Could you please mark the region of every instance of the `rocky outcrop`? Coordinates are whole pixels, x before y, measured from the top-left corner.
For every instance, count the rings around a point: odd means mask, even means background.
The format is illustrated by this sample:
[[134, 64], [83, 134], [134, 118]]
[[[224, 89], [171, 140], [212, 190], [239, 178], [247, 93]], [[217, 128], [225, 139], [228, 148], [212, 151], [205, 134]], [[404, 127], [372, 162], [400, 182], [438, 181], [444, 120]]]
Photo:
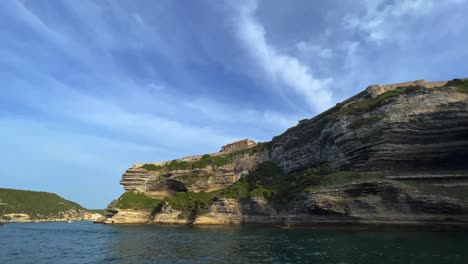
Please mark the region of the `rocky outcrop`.
[[124, 173], [122, 178], [121, 183], [126, 191], [138, 191], [143, 192], [152, 197], [156, 197], [161, 198], [171, 196], [176, 192], [185, 191], [189, 191], [198, 192], [203, 191], [207, 192], [222, 189], [232, 184], [262, 161], [262, 157], [254, 155], [240, 155], [231, 158], [228, 163], [221, 166], [212, 165], [210, 164], [202, 168], [184, 169], [172, 170], [164, 168], [156, 171], [150, 171], [142, 167], [130, 168]]
[[406, 227], [410, 228], [463, 229], [468, 228], [468, 202], [435, 195], [424, 195], [418, 189], [402, 183], [391, 180], [380, 180], [378, 181], [364, 181], [310, 191], [305, 192], [299, 195], [284, 208], [280, 209], [276, 208], [263, 197], [253, 197], [247, 201], [240, 201], [236, 199], [224, 199], [214, 202], [209, 208], [207, 213], [192, 216], [184, 216], [181, 211], [174, 210], [167, 203], [160, 212], [154, 215], [150, 212], [122, 210], [112, 218], [113, 223], [139, 223], [172, 224], [216, 225], [237, 224], [268, 224], [289, 226], [344, 227], [361, 228], [365, 227], [382, 228]]
[[395, 221], [420, 222], [424, 221], [441, 222], [447, 221], [468, 223], [468, 204], [462, 201], [434, 195], [423, 195], [416, 189], [404, 184], [392, 181], [369, 181], [371, 182], [354, 183], [318, 191], [311, 191], [300, 196], [291, 204], [289, 213], [295, 215], [324, 215], [337, 219], [351, 219], [357, 221], [386, 221], [390, 222]]
[[219, 206], [226, 203], [214, 205], [215, 210], [210, 210], [209, 214], [201, 216], [199, 220], [195, 220], [194, 224], [201, 224], [210, 223], [214, 224], [237, 223], [266, 224], [274, 224], [290, 226], [320, 226], [335, 225], [342, 222], [349, 226], [359, 227], [369, 225], [379, 226], [383, 228], [391, 226], [410, 226], [422, 228], [428, 227], [435, 228], [464, 228], [468, 223], [468, 203], [453, 199], [432, 195], [423, 195], [417, 189], [395, 181], [372, 181], [335, 186], [328, 189], [307, 192], [300, 195], [287, 206], [287, 211], [276, 209], [262, 197], [255, 197], [241, 206], [235, 201], [229, 201], [229, 206]]
[[135, 190], [142, 191], [146, 191], [146, 183], [152, 178], [159, 178], [159, 173], [157, 172], [149, 171], [145, 169], [141, 168], [130, 168], [124, 173], [120, 182], [120, 184], [124, 186], [125, 191], [131, 191]]
[[[257, 144], [255, 148], [244, 150], [238, 155], [229, 155], [229, 162], [219, 166], [212, 165], [196, 168], [171, 170], [168, 162], [154, 163], [163, 166], [154, 171], [145, 169], [144, 165], [134, 166], [125, 173], [121, 182], [127, 192], [137, 191], [154, 198], [165, 199], [161, 209], [141, 213], [115, 208], [109, 208], [114, 223], [216, 224], [269, 224], [289, 226], [400, 228], [404, 227], [417, 228], [468, 229], [468, 188], [468, 126], [468, 79], [432, 83], [418, 81], [388, 85], [375, 85], [313, 118], [300, 121], [298, 125], [273, 138], [271, 142]], [[196, 193], [201, 196], [177, 194], [172, 207], [170, 198], [177, 192]], [[192, 162], [198, 161], [204, 156], [198, 155], [184, 160]], [[336, 181], [323, 179], [325, 177], [344, 177]], [[197, 192], [211, 192], [209, 199], [201, 197], [206, 194]], [[276, 164], [274, 168], [262, 165], [267, 163]], [[284, 184], [290, 193], [281, 192], [284, 188]], [[459, 193], [452, 196], [451, 190]], [[337, 172], [320, 174], [324, 171]], [[294, 184], [288, 184], [290, 178]], [[366, 175], [358, 177], [353, 174]]]
[[118, 209], [111, 219], [107, 219], [103, 222], [105, 223], [114, 224], [145, 224], [150, 222], [151, 220], [151, 216], [149, 212], [140, 210], [124, 209]]
[[441, 87], [447, 84], [447, 81], [435, 82], [428, 82], [424, 80], [415, 80], [417, 81], [406, 82], [393, 84], [383, 85], [377, 84], [371, 85], [366, 88], [366, 92], [371, 95], [372, 99], [383, 93], [388, 91], [393, 90], [399, 87], [419, 87], [428, 89], [433, 88]]
[[209, 208], [209, 213], [201, 215], [196, 218], [193, 223], [195, 224], [206, 225], [213, 224], [217, 225], [222, 224], [241, 224], [243, 221], [242, 206], [238, 200], [234, 199], [225, 199], [214, 202]]
[[468, 94], [458, 92], [454, 89], [445, 87], [432, 89], [416, 88], [380, 99], [373, 99], [363, 92], [355, 98], [331, 109], [314, 118], [302, 121], [295, 127], [289, 129], [281, 135], [273, 139], [270, 158], [282, 167], [287, 172], [325, 165], [337, 170], [354, 170], [388, 174], [400, 174], [437, 173], [451, 171], [468, 171], [468, 101]]
[[154, 216], [153, 215], [152, 223], [157, 224], [189, 224], [193, 223], [193, 219], [191, 219], [184, 217], [183, 216], [181, 211], [175, 210], [169, 207], [165, 207], [167, 208], [163, 208], [163, 211]]

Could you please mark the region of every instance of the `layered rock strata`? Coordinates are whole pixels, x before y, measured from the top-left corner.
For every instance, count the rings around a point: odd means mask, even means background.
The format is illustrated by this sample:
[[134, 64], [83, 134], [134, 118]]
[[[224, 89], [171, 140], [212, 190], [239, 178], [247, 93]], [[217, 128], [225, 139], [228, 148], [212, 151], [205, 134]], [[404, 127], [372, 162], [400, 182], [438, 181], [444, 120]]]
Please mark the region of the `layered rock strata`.
[[[140, 215], [112, 207], [114, 222], [186, 224], [270, 224], [290, 226], [389, 228], [397, 227], [455, 229], [468, 229], [468, 195], [463, 187], [458, 189], [459, 195], [457, 199], [445, 192], [456, 189], [442, 189], [434, 187], [462, 187], [468, 185], [468, 81], [464, 80], [430, 83], [419, 81], [382, 86], [375, 85], [313, 118], [300, 121], [298, 125], [289, 129], [252, 153], [242, 155], [219, 167], [211, 165], [200, 169], [147, 171], [142, 166], [135, 166], [125, 173], [121, 182], [126, 191], [140, 191], [151, 197], [169, 197], [178, 192], [208, 192], [227, 188], [254, 169], [263, 161], [272, 161], [289, 174], [312, 168], [326, 168], [333, 171], [355, 171], [378, 176], [373, 180], [351, 181], [345, 184], [326, 186], [312, 186], [284, 203], [281, 207], [261, 196], [251, 195], [245, 199], [219, 198], [211, 203], [206, 212], [195, 212], [189, 215], [174, 209], [167, 203], [158, 211], [146, 212]], [[191, 161], [199, 160], [202, 155], [194, 157]], [[425, 186], [426, 191], [414, 186]]]
[[468, 94], [447, 88], [435, 88], [431, 89], [419, 88], [409, 92], [377, 101], [368, 98], [365, 93], [346, 103], [335, 107], [314, 118], [301, 121], [297, 126], [289, 129], [281, 135], [273, 139], [269, 158], [277, 163], [287, 172], [325, 165], [337, 170], [355, 170], [392, 175], [405, 174], [429, 174], [447, 172], [468, 171], [468, 105]]
[[268, 224], [288, 226], [344, 227], [362, 228], [368, 226], [386, 228], [396, 227], [454, 229], [468, 229], [468, 202], [432, 195], [423, 195], [416, 189], [404, 184], [387, 180], [354, 183], [302, 193], [288, 205], [286, 209], [277, 209], [262, 197], [253, 197], [249, 200], [241, 202], [235, 199], [223, 199], [213, 203], [206, 214], [198, 215], [192, 219], [180, 217], [182, 212], [174, 210], [166, 204], [160, 213], [153, 215], [149, 212], [122, 210], [112, 219], [113, 223], [139, 223], [172, 224], [218, 225], [235, 224]]
[[228, 163], [221, 166], [209, 165], [203, 168], [198, 168], [182, 170], [173, 170], [163, 169], [156, 171], [149, 171], [142, 167], [128, 169], [123, 175], [121, 183], [126, 191], [132, 191], [136, 190], [145, 193], [150, 196], [160, 198], [171, 196], [176, 192], [185, 191], [189, 191], [198, 192], [203, 191], [207, 192], [221, 189], [227, 187], [237, 181], [243, 175], [256, 166], [263, 159], [255, 155], [240, 155], [231, 159]]

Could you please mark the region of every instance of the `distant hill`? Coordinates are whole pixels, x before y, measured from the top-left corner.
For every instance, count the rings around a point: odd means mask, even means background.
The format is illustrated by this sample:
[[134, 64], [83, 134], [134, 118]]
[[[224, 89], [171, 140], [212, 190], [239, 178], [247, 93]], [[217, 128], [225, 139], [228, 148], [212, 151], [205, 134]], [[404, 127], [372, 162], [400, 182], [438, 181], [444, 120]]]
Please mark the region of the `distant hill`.
[[5, 209], [5, 205], [0, 205], [0, 214], [5, 210], [5, 218], [12, 218], [16, 215], [24, 220], [47, 220], [70, 219], [75, 219], [80, 217], [87, 210], [75, 202], [69, 201], [53, 193], [21, 190], [0, 188], [0, 203], [4, 203], [8, 204]]

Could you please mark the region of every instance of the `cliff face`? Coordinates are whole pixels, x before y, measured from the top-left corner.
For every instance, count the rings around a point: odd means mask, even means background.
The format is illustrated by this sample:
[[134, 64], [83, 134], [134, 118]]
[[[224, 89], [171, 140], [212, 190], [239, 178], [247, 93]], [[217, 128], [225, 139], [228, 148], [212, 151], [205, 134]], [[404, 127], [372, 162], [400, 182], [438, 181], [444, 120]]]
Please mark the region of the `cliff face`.
[[442, 223], [448, 225], [464, 225], [468, 220], [468, 207], [466, 202], [438, 195], [429, 195], [421, 193], [418, 189], [398, 182], [383, 180], [347, 184], [323, 190], [305, 193], [297, 198], [291, 205], [289, 213], [296, 215], [319, 215], [326, 216], [328, 220], [346, 220], [350, 221], [384, 223], [390, 224], [395, 223], [410, 223], [414, 225], [431, 225], [435, 223]]
[[318, 191], [300, 193], [288, 206], [288, 210], [281, 211], [276, 209], [262, 197], [252, 197], [249, 201], [242, 203], [229, 199], [217, 202], [211, 206], [208, 214], [201, 216], [195, 220], [194, 224], [236, 224], [240, 223], [273, 224], [292, 226], [331, 226], [345, 223], [357, 226], [361, 225], [388, 226], [410, 225], [416, 227], [456, 228], [463, 227], [468, 221], [468, 206], [459, 200], [433, 195], [423, 195], [416, 189], [400, 183], [382, 180], [348, 184]]
[[447, 88], [426, 89], [417, 87], [413, 89], [401, 89], [391, 94], [382, 94], [373, 99], [366, 91], [347, 102], [338, 105], [317, 117], [302, 121], [295, 127], [291, 128], [283, 134], [274, 138], [270, 158], [278, 164], [286, 171], [299, 171], [307, 168], [325, 165], [338, 170], [354, 170], [388, 174], [435, 174], [468, 169], [468, 99], [468, 94], [459, 92], [455, 89]]
[[468, 228], [468, 128], [468, 79], [447, 82], [429, 83], [419, 81], [385, 86], [375, 85], [313, 118], [300, 121], [298, 125], [289, 129], [281, 135], [273, 138], [271, 142], [261, 143], [252, 148], [218, 156], [201, 156], [188, 162], [181, 161], [165, 162], [160, 166], [144, 165], [127, 170], [121, 182], [127, 192], [110, 206], [114, 223], [238, 224], [245, 223], [320, 226], [356, 226], [429, 228]]
[[183, 192], [187, 191], [198, 192], [203, 191], [208, 192], [218, 190], [229, 186], [238, 180], [243, 174], [247, 174], [249, 170], [253, 169], [262, 159], [256, 155], [243, 154], [239, 154], [228, 158], [223, 156], [221, 161], [219, 157], [204, 156], [205, 162], [202, 157], [194, 162], [178, 161], [173, 161], [171, 166], [171, 162], [166, 162], [166, 167], [150, 168], [140, 167], [128, 169], [123, 175], [121, 183], [126, 191], [138, 191], [143, 192], [152, 197], [161, 198], [170, 196], [178, 192]]
[[391, 228], [399, 227], [443, 229], [466, 229], [468, 222], [468, 204], [464, 201], [438, 195], [429, 195], [422, 193], [418, 189], [398, 182], [385, 180], [367, 181], [336, 186], [318, 191], [309, 191], [298, 194], [292, 201], [287, 204], [286, 209], [279, 209], [263, 197], [253, 196], [246, 200], [227, 198], [215, 201], [209, 206], [206, 212], [192, 216], [182, 217], [183, 212], [175, 209], [166, 203], [159, 212], [155, 214], [139, 210], [133, 210], [121, 209], [113, 218], [112, 223], [137, 223], [219, 225], [230, 224], [268, 224], [292, 226], [343, 227], [341, 226], [360, 227]]

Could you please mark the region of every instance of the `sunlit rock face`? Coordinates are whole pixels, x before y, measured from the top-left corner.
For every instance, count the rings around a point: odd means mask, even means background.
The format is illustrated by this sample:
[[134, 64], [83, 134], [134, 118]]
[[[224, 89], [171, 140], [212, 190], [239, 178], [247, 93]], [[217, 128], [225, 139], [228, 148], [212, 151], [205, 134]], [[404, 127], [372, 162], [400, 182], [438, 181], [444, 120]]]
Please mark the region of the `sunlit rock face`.
[[[160, 207], [147, 211], [118, 208], [118, 201], [112, 202], [108, 209], [113, 215], [114, 223], [215, 224], [267, 224], [289, 226], [403, 228], [468, 229], [468, 79], [431, 83], [420, 81], [380, 86], [373, 86], [313, 118], [302, 120], [298, 124], [266, 143], [258, 143], [249, 149], [243, 149], [235, 155], [231, 152], [212, 153], [213, 157], [224, 154], [229, 159], [221, 165], [210, 164], [196, 168], [194, 162], [199, 162], [204, 155], [200, 155], [179, 159], [190, 163], [189, 168], [175, 169], [168, 165], [170, 161], [153, 163], [157, 168], [153, 170], [144, 168], [144, 164], [135, 165], [124, 173], [121, 183], [127, 192], [143, 193], [149, 197], [161, 199]], [[315, 170], [303, 181], [296, 181], [294, 186], [285, 193], [280, 192], [285, 179], [294, 181], [294, 177], [306, 174]], [[191, 194], [205, 195], [212, 191], [209, 201]], [[336, 177], [328, 181], [321, 182], [320, 177]], [[340, 179], [355, 173], [361, 177]], [[281, 172], [279, 177], [274, 172], [275, 168]], [[327, 176], [312, 173], [328, 172]], [[258, 170], [265, 164], [271, 164], [262, 170]], [[265, 181], [269, 181], [271, 186], [265, 186]]]
[[354, 170], [390, 174], [435, 174], [450, 171], [468, 171], [468, 110], [468, 94], [447, 87], [435, 88], [413, 87], [385, 98], [388, 92], [373, 98], [364, 92], [311, 119], [303, 120], [296, 126], [289, 129], [281, 135], [272, 139], [273, 146], [269, 153], [270, 159], [278, 163], [286, 171], [298, 171], [307, 168], [325, 165], [338, 170]]
[[121, 183], [126, 191], [132, 191], [136, 190], [145, 193], [150, 196], [162, 198], [170, 196], [177, 192], [189, 191], [198, 192], [203, 191], [208, 192], [218, 190], [227, 187], [235, 182], [244, 174], [255, 167], [259, 163], [264, 159], [258, 155], [250, 155], [246, 154], [233, 157], [227, 163], [220, 166], [212, 165], [208, 165], [202, 168], [184, 169], [170, 170], [172, 169], [163, 169], [156, 171], [149, 171], [141, 167], [128, 169], [123, 175]]

